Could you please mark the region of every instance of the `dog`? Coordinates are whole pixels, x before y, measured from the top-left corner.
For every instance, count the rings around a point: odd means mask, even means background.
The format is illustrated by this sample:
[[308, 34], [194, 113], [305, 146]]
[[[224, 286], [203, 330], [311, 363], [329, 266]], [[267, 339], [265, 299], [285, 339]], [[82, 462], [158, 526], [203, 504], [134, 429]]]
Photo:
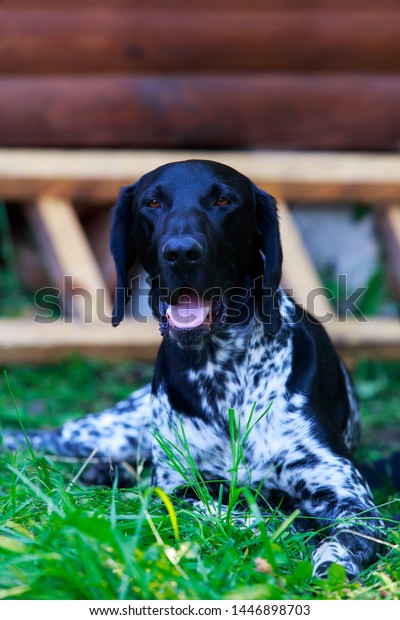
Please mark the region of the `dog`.
[[[161, 166], [121, 191], [113, 215], [110, 244], [118, 275], [112, 324], [116, 326], [122, 321], [130, 292], [128, 285], [130, 270], [138, 258], [149, 276], [151, 307], [163, 337], [152, 382], [110, 410], [69, 423], [54, 431], [33, 433], [30, 437], [34, 447], [62, 454], [87, 456], [96, 448], [97, 454], [115, 462], [136, 462], [139, 445], [141, 458], [152, 462], [152, 483], [167, 492], [181, 492], [196, 502], [191, 471], [179, 458], [186, 449], [204, 479], [218, 493], [228, 488], [232, 469], [232, 414], [236, 433], [242, 436], [243, 458], [237, 470], [238, 484], [257, 490], [262, 500], [272, 506], [284, 499], [290, 509], [297, 508], [325, 531], [325, 537], [316, 546], [312, 556], [314, 576], [326, 576], [331, 563], [341, 564], [351, 580], [376, 559], [382, 534], [382, 523], [367, 483], [351, 455], [360, 435], [360, 413], [357, 398], [349, 375], [322, 326], [280, 288], [282, 256], [276, 201], [236, 170], [217, 162], [191, 160]], [[10, 448], [18, 445], [18, 432], [4, 439]]]

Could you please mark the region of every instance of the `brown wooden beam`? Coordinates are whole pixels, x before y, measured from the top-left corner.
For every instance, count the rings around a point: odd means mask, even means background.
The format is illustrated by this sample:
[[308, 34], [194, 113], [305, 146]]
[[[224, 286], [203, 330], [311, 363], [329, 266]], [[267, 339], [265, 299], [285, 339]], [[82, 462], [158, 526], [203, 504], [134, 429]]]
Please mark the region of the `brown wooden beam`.
[[198, 72], [306, 72], [400, 72], [400, 9], [397, 19], [392, 12], [377, 10], [372, 13], [333, 10], [332, 12], [315, 11], [304, 13], [303, 9], [295, 11], [214, 10], [211, 20], [209, 10], [198, 11], [195, 16], [192, 9], [174, 10], [168, 5], [168, 9], [119, 11], [114, 8], [85, 10], [68, 6], [60, 11], [31, 9], [21, 11], [10, 8], [0, 9], [0, 71], [2, 75], [58, 74], [67, 73], [157, 72], [161, 73]]
[[110, 203], [115, 201], [120, 187], [135, 182], [140, 176], [165, 163], [190, 159], [209, 159], [222, 162], [240, 171], [275, 196], [283, 200], [330, 202], [335, 201], [362, 200], [369, 203], [400, 200], [400, 156], [387, 154], [356, 154], [272, 152], [268, 151], [250, 152], [218, 151], [175, 151], [146, 150], [128, 151], [0, 149], [0, 196], [9, 200], [33, 199], [38, 195], [45, 193], [65, 197], [69, 199]]
[[375, 359], [387, 359], [400, 360], [400, 321], [395, 318], [372, 318], [365, 322], [360, 322], [356, 320], [338, 321], [327, 322], [324, 326], [332, 339], [339, 353], [346, 355]]
[[82, 324], [78, 322], [67, 324], [61, 320], [52, 324], [42, 324], [25, 319], [0, 319], [0, 363], [5, 366], [17, 363], [36, 363], [51, 362], [61, 359], [75, 351], [79, 351], [83, 356], [110, 359], [133, 359], [143, 361], [154, 361], [156, 356], [161, 339], [158, 330], [158, 325], [152, 322], [146, 324], [138, 323], [132, 320], [126, 321], [116, 328], [101, 323], [89, 324]]
[[[297, 10], [299, 6], [299, 0], [190, 0], [190, 9], [195, 10], [206, 10], [210, 11], [224, 9], [257, 10]], [[35, 0], [35, 8], [65, 9], [69, 7], [88, 8], [110, 8], [111, 0], [85, 0], [84, 4], [79, 0]], [[334, 7], [344, 10], [377, 10], [377, 0], [335, 0]], [[311, 10], [332, 11], [332, 0], [301, 0], [301, 7], [303, 11]], [[143, 0], [112, 0], [112, 5], [116, 9], [143, 9]], [[382, 0], [378, 3], [380, 9], [397, 11], [399, 9], [398, 0]], [[32, 8], [32, 0], [9, 0], [13, 8], [26, 9]], [[172, 9], [187, 9], [189, 4], [187, 0], [168, 0], [168, 7]], [[165, 9], [166, 0], [146, 0], [146, 9]]]
[[[58, 360], [77, 350], [84, 356], [112, 359], [135, 359], [145, 361], [154, 361], [161, 341], [156, 322], [140, 323], [128, 319], [115, 329], [108, 325], [75, 323], [67, 324], [60, 321], [53, 324], [39, 324], [27, 319], [0, 319], [0, 363], [4, 366], [18, 363], [49, 362]], [[325, 327], [341, 353], [352, 356], [362, 356], [378, 359], [399, 359], [400, 343], [400, 322], [394, 319], [371, 319], [365, 324], [354, 320], [341, 323], [336, 321], [328, 322]]]
[[397, 150], [400, 136], [400, 75], [270, 75], [241, 75], [209, 74], [209, 75], [68, 77], [26, 77], [0, 79], [0, 142], [3, 146], [78, 147], [200, 148], [245, 148], [363, 150]]

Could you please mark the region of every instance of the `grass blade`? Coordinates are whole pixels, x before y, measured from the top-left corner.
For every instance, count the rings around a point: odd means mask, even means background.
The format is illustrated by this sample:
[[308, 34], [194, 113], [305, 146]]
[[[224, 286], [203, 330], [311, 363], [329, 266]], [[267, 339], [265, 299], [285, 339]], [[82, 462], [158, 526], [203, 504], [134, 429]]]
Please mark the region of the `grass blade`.
[[160, 498], [164, 504], [168, 512], [170, 518], [174, 533], [176, 541], [179, 542], [180, 540], [179, 530], [177, 517], [172, 503], [170, 499], [166, 493], [162, 489], [158, 487], [154, 487], [154, 491]]

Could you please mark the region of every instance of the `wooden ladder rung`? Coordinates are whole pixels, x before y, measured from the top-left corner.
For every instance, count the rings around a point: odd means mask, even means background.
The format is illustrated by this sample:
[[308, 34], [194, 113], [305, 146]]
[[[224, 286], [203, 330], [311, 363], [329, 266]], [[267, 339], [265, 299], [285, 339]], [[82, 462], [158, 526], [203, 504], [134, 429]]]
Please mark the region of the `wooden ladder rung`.
[[281, 201], [278, 206], [283, 249], [283, 284], [297, 302], [317, 318], [321, 320], [334, 317], [334, 310], [326, 296], [323, 284], [304, 244], [293, 217], [286, 203]]
[[42, 259], [44, 267], [50, 275], [53, 285], [64, 293], [64, 303], [68, 311], [86, 322], [97, 321], [103, 317], [111, 315], [111, 306], [106, 285], [73, 205], [69, 200], [56, 197], [43, 195], [27, 207], [28, 218], [36, 237], [38, 249]]
[[391, 204], [381, 211], [378, 217], [385, 247], [386, 257], [393, 286], [397, 298], [400, 299], [400, 203], [398, 204]]
[[135, 359], [143, 361], [154, 361], [161, 341], [158, 325], [155, 321], [151, 320], [141, 323], [131, 319], [123, 321], [116, 329], [109, 324], [98, 323], [84, 324], [80, 322], [66, 323], [61, 319], [52, 323], [40, 323], [26, 319], [0, 319], [0, 363], [4, 364], [38, 362], [49, 362], [58, 360], [77, 350], [84, 356], [103, 358], [110, 360], [115, 359]]

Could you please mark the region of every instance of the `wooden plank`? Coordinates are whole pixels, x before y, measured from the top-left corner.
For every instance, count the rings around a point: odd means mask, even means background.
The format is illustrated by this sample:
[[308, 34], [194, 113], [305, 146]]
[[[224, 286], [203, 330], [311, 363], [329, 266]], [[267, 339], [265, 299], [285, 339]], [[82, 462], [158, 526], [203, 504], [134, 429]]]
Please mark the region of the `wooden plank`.
[[334, 343], [340, 353], [347, 353], [356, 354], [360, 357], [375, 359], [387, 359], [400, 360], [400, 320], [393, 318], [369, 318], [367, 322], [362, 323], [356, 320], [338, 321], [327, 322], [324, 326]]
[[284, 249], [283, 270], [283, 278], [284, 288], [289, 291], [295, 300], [319, 320], [325, 319], [334, 317], [334, 311], [324, 292], [324, 287], [305, 247], [299, 232], [288, 207], [284, 202], [280, 202], [278, 206], [282, 244]]
[[[300, 4], [302, 10], [315, 10], [332, 11], [332, 0], [301, 0], [301, 4], [298, 0], [190, 0], [190, 8], [194, 10], [205, 9], [209, 11], [227, 9], [281, 10], [297, 10]], [[71, 7], [85, 8], [109, 8], [111, 0], [85, 0], [84, 5], [81, 0], [35, 0], [35, 8], [63, 9]], [[335, 0], [334, 8], [344, 10], [376, 10], [377, 4], [376, 0]], [[143, 9], [143, 0], [112, 0], [112, 6], [116, 9]], [[382, 0], [378, 3], [380, 9], [397, 11], [399, 7], [398, 0]], [[9, 0], [13, 8], [24, 9], [32, 8], [32, 0]], [[146, 0], [146, 9], [165, 9], [166, 0]], [[168, 7], [172, 9], [184, 9], [188, 7], [188, 0], [168, 0]]]
[[111, 306], [105, 283], [83, 230], [72, 204], [68, 201], [50, 196], [41, 196], [28, 209], [29, 218], [36, 236], [38, 249], [42, 257], [43, 265], [48, 271], [56, 288], [60, 289], [64, 304], [68, 312], [86, 322], [97, 322], [101, 316], [111, 316]]
[[144, 361], [154, 361], [157, 353], [161, 338], [158, 329], [156, 322], [140, 323], [132, 320], [126, 321], [116, 328], [99, 323], [83, 324], [75, 322], [70, 324], [59, 321], [52, 324], [41, 324], [25, 319], [0, 319], [0, 363], [10, 365], [15, 363], [52, 362], [62, 358], [77, 350], [84, 356], [110, 359], [134, 359]]
[[362, 200], [370, 203], [380, 201], [395, 201], [400, 199], [400, 155], [362, 153], [340, 154], [326, 152], [316, 153], [276, 152], [265, 151], [251, 152], [219, 151], [171, 151], [147, 150], [131, 151], [109, 150], [60, 150], [0, 149], [0, 196], [9, 200], [33, 199], [41, 193], [54, 194], [76, 200], [111, 202], [115, 200], [120, 187], [135, 182], [140, 176], [165, 163], [190, 159], [208, 159], [222, 162], [240, 171], [275, 196], [283, 200], [309, 201], [335, 201]]
[[397, 299], [400, 299], [400, 202], [397, 204], [390, 204], [387, 208], [383, 209], [379, 215], [378, 219], [385, 246], [385, 252], [392, 285]]
[[400, 9], [397, 18], [390, 12], [378, 10], [372, 13], [339, 11], [326, 12], [230, 10], [214, 11], [212, 19], [208, 10], [199, 11], [194, 18], [192, 10], [141, 10], [119, 11], [114, 8], [90, 10], [73, 9], [69, 7], [63, 10], [26, 10], [0, 9], [0, 72], [4, 75], [21, 74], [139, 72], [235, 72], [239, 71], [326, 72], [337, 71], [400, 72]]
[[121, 147], [160, 148], [272, 148], [397, 150], [400, 133], [400, 76], [337, 76], [265, 75], [187, 75], [148, 77], [127, 77], [1, 78], [0, 83], [0, 143], [5, 146]]
[[[0, 363], [9, 366], [16, 363], [51, 362], [62, 358], [74, 351], [79, 351], [83, 356], [113, 359], [135, 359], [145, 361], [154, 361], [161, 341], [157, 325], [153, 320], [146, 323], [138, 323], [132, 320], [125, 321], [119, 327], [114, 329], [109, 326], [98, 323], [84, 325], [79, 323], [69, 324], [59, 322], [52, 324], [39, 324], [26, 319], [0, 319]], [[365, 323], [359, 323], [355, 320], [343, 323], [331, 322], [325, 325], [339, 350], [346, 355], [353, 354], [379, 359], [399, 359], [400, 351], [400, 321], [387, 319], [372, 319]]]

